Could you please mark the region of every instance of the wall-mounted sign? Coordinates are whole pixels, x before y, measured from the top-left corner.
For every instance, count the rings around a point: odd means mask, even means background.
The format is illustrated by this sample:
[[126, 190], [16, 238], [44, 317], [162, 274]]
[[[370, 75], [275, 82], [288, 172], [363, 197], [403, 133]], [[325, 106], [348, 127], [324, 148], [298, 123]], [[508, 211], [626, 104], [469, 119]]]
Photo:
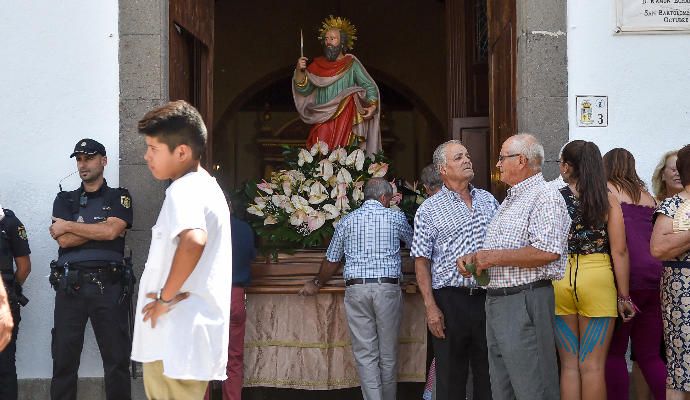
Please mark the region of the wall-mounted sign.
[[577, 127], [606, 127], [608, 124], [608, 97], [604, 96], [578, 95], [576, 98], [576, 105]]
[[639, 33], [666, 33], [679, 32], [690, 33], [690, 0], [616, 0], [616, 33], [632, 32]]

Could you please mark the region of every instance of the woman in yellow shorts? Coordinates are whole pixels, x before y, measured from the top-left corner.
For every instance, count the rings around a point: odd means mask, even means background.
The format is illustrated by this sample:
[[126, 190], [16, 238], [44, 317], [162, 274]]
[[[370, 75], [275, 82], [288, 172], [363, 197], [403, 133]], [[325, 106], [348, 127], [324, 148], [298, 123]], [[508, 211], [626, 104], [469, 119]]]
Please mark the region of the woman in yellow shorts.
[[554, 283], [556, 310], [555, 331], [561, 365], [561, 396], [562, 400], [575, 399], [606, 399], [605, 364], [616, 318], [619, 314], [625, 322], [634, 316], [635, 308], [630, 299], [628, 289], [629, 265], [622, 212], [619, 202], [607, 189], [607, 183], [600, 151], [594, 143], [575, 139], [563, 148], [560, 161], [561, 176], [568, 185], [560, 190], [564, 198], [572, 220], [568, 243], [569, 256], [564, 278]]

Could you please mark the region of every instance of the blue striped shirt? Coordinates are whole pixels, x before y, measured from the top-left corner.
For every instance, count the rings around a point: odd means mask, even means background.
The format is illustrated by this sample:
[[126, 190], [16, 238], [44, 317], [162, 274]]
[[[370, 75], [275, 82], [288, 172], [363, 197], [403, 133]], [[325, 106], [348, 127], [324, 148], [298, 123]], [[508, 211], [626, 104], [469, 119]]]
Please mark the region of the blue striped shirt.
[[456, 261], [459, 257], [476, 251], [482, 248], [487, 227], [499, 206], [499, 204], [490, 192], [470, 186], [470, 193], [472, 200], [472, 209], [469, 208], [458, 194], [443, 186], [439, 192], [425, 201], [419, 208], [415, 216], [414, 225], [414, 237], [411, 253], [412, 257], [424, 257], [431, 261], [432, 288], [437, 289], [450, 286], [455, 287], [461, 286], [472, 287], [476, 286], [475, 278], [463, 278], [459, 273], [456, 266]]
[[348, 214], [337, 224], [335, 232], [327, 251], [326, 256], [327, 260], [333, 262], [340, 262], [345, 255], [345, 264], [343, 275], [345, 279], [362, 278], [401, 277], [400, 241], [405, 242], [409, 246], [412, 241], [412, 229], [402, 212], [384, 207], [378, 200], [367, 200], [360, 208]]

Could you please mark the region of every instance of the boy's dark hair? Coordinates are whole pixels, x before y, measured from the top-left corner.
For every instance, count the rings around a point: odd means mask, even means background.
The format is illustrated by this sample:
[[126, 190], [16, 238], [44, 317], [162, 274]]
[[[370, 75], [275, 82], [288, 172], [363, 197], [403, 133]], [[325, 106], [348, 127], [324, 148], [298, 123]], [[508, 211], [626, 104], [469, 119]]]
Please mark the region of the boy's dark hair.
[[166, 104], [150, 111], [138, 122], [138, 129], [139, 133], [156, 138], [161, 142], [166, 144], [171, 152], [180, 145], [184, 144], [189, 146], [192, 150], [192, 154], [195, 159], [200, 159], [206, 150], [207, 136], [207, 130], [202, 118], [198, 111], [191, 105], [183, 100], [177, 100]]

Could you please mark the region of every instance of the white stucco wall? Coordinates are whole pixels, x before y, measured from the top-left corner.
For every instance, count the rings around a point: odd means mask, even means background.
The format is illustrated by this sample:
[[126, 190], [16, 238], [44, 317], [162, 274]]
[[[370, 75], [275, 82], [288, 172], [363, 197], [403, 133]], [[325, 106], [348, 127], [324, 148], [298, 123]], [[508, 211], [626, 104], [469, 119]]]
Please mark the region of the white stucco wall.
[[[68, 158], [75, 143], [83, 137], [93, 137], [105, 145], [110, 163], [106, 169], [106, 178], [111, 186], [118, 186], [118, 113], [119, 87], [118, 64], [118, 0], [81, 0], [59, 1], [50, 0], [10, 1], [0, 0], [2, 19], [0, 26], [0, 151], [0, 204], [15, 211], [26, 226], [30, 239], [33, 269], [24, 289], [31, 302], [22, 311], [18, 348], [18, 371], [20, 378], [45, 378], [51, 376], [50, 333], [53, 323], [54, 293], [47, 281], [50, 260], [56, 257], [57, 246], [48, 233], [53, 200], [58, 190], [58, 181], [76, 169], [74, 159]], [[97, 346], [90, 327], [83, 350], [80, 376], [102, 376], [102, 366]], [[70, 190], [78, 186], [79, 180], [76, 175], [63, 182], [63, 187]]]
[[[690, 90], [690, 34], [614, 34], [615, 24], [615, 0], [568, 0], [567, 26], [569, 114], [570, 139], [590, 140], [598, 144], [603, 154], [612, 148], [623, 147], [632, 152], [636, 158], [638, 175], [649, 184], [653, 169], [663, 153], [690, 143], [690, 111], [687, 94]], [[577, 127], [575, 95], [608, 95], [609, 127], [597, 128], [587, 128]]]

